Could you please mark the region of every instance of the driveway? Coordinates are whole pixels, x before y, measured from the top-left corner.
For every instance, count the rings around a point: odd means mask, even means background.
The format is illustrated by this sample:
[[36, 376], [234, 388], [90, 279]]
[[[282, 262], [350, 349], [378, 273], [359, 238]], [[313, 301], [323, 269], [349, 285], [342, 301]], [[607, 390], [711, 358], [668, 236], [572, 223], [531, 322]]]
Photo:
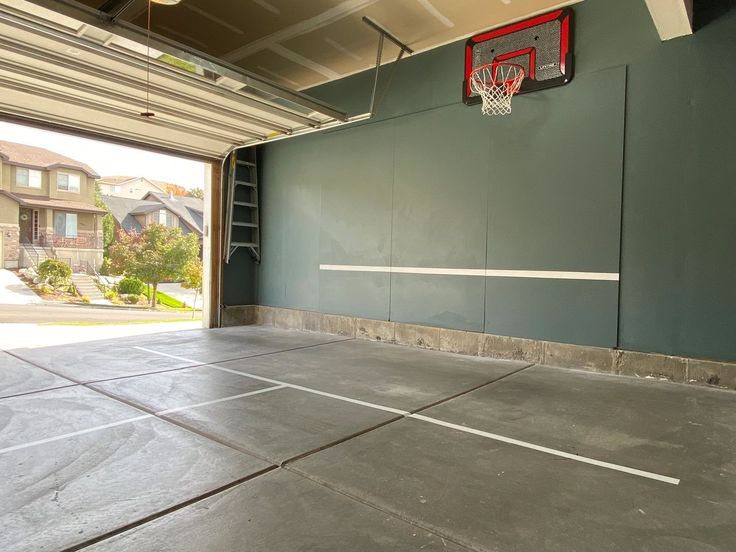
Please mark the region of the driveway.
[[137, 336], [151, 336], [158, 333], [201, 329], [201, 320], [189, 321], [184, 320], [175, 322], [139, 323], [80, 326], [68, 325], [16, 324], [4, 323], [0, 325], [0, 357], [3, 351], [21, 348], [42, 348], [52, 346], [80, 343]]
[[[195, 291], [183, 288], [180, 283], [163, 283], [158, 285], [158, 290], [182, 302], [186, 303], [187, 306], [192, 306], [195, 298]], [[199, 292], [197, 296], [195, 308], [202, 308], [202, 296]]]
[[5, 305], [27, 305], [44, 303], [44, 301], [38, 296], [21, 280], [11, 271], [4, 269], [0, 269], [0, 304]]

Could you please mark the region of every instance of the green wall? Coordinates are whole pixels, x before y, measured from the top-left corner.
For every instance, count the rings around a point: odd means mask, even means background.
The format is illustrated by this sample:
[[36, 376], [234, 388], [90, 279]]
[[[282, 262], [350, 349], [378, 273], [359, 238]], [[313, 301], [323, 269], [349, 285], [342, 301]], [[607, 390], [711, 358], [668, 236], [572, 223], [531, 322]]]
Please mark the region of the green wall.
[[[722, 51], [736, 52], [736, 12], [723, 9], [694, 35], [661, 44], [643, 0], [588, 0], [576, 6], [576, 76], [571, 85], [517, 98], [511, 117], [490, 119], [461, 104], [463, 44], [457, 43], [403, 60], [379, 116], [363, 124], [271, 144], [264, 148], [261, 179], [263, 261], [254, 280], [259, 304], [411, 322], [549, 340], [724, 359], [736, 359], [736, 201], [735, 110], [730, 107], [736, 88], [734, 73], [723, 71]], [[319, 264], [610, 272], [621, 272], [620, 290], [617, 282], [320, 271]], [[365, 111], [369, 99], [371, 74], [364, 73], [315, 89], [311, 93], [357, 114]]]

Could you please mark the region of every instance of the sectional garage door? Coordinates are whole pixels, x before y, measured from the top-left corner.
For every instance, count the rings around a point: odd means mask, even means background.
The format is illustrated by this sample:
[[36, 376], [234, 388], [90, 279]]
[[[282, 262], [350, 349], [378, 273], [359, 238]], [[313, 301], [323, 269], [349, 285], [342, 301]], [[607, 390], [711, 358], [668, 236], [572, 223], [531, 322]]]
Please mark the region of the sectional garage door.
[[[96, 26], [93, 12], [75, 19], [22, 0], [0, 0], [0, 113], [6, 116], [85, 131], [212, 159], [220, 158], [233, 147], [261, 142], [341, 122], [344, 115], [317, 101], [241, 71], [230, 73], [187, 61], [114, 32], [118, 27], [106, 27], [100, 19]], [[140, 115], [150, 109], [156, 115], [151, 119]]]

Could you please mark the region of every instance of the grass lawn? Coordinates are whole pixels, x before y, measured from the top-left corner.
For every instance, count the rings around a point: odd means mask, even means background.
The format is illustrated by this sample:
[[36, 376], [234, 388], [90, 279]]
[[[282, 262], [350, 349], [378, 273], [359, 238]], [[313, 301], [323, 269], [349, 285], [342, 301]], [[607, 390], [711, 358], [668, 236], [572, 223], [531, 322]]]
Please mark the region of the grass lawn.
[[[182, 302], [162, 292], [158, 291], [156, 293], [156, 301], [158, 306], [162, 306], [174, 309], [186, 311], [190, 311], [194, 310], [190, 307], [185, 307]], [[145, 295], [150, 302], [150, 293], [147, 288]]]

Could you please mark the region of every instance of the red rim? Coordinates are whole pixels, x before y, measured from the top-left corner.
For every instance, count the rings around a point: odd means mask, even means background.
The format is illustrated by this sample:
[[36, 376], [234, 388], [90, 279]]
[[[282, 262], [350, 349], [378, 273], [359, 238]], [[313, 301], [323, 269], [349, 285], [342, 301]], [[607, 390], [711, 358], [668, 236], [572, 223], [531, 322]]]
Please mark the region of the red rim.
[[[519, 64], [508, 62], [494, 62], [482, 65], [472, 70], [469, 76], [469, 80], [472, 79], [475, 74], [487, 68], [495, 68], [503, 66], [510, 67], [515, 67], [518, 69], [519, 73], [510, 79], [499, 80], [493, 79], [490, 84], [498, 85], [502, 83], [506, 84], [507, 83], [512, 82], [520, 78], [522, 79], [526, 77], [526, 72], [523, 66]], [[496, 73], [491, 69], [491, 75]], [[483, 79], [484, 83], [490, 82]]]

